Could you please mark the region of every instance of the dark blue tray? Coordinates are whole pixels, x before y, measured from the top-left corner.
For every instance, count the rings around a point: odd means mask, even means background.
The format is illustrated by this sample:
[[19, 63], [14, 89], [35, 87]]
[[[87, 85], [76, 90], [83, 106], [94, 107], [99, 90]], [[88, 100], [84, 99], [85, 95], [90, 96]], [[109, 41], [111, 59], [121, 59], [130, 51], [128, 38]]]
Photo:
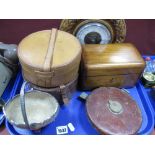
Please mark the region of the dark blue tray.
[[[150, 88], [145, 88], [144, 90], [143, 88], [143, 93], [147, 94], [148, 98], [148, 100], [150, 101], [153, 111], [153, 115], [155, 120], [155, 87], [154, 89]], [[151, 59], [155, 59], [155, 56], [151, 56]], [[144, 56], [145, 59], [147, 56]]]
[[[35, 132], [33, 132], [29, 130], [25, 130], [17, 128], [13, 126], [9, 123], [6, 120], [6, 127], [10, 134], [18, 135], [21, 134], [27, 134], [31, 135], [34, 134], [38, 134], [42, 135], [43, 134], [47, 135], [50, 134], [54, 135], [57, 134], [57, 129], [59, 128], [58, 132], [62, 134], [77, 135], [75, 134], [82, 135], [94, 135], [99, 134], [89, 121], [87, 116], [85, 107], [85, 103], [78, 99], [78, 96], [82, 93], [78, 91], [77, 91], [68, 105], [62, 105], [60, 109], [60, 111], [56, 120], [44, 128], [39, 131]], [[140, 129], [138, 132], [139, 135], [144, 134], [149, 134], [153, 131], [154, 127], [154, 116], [152, 106], [146, 92], [145, 93], [144, 88], [139, 81], [135, 87], [128, 89], [126, 89], [135, 100], [137, 103], [142, 112], [143, 121]], [[21, 73], [19, 73], [15, 82], [14, 87], [12, 92], [12, 96], [14, 96], [17, 94], [19, 94], [20, 90], [23, 80]], [[75, 129], [76, 130], [72, 131], [67, 127], [68, 123], [72, 123]], [[86, 92], [89, 93], [91, 92]]]
[[147, 94], [152, 106], [154, 117], [155, 120], [155, 89], [151, 89], [147, 88], [148, 89], [144, 90], [146, 94], [147, 92]]

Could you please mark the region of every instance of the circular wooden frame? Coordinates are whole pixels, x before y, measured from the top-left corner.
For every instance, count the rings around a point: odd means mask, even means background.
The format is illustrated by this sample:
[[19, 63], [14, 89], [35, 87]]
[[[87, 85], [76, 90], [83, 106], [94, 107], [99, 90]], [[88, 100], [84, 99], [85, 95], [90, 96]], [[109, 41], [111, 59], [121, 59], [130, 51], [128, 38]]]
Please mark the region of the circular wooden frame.
[[76, 35], [77, 33], [80, 28], [85, 25], [92, 22], [96, 22], [101, 24], [105, 26], [106, 26], [109, 31], [111, 35], [111, 39], [110, 43], [112, 43], [114, 39], [114, 33], [113, 28], [107, 21], [103, 20], [85, 20], [81, 22], [75, 27], [75, 28], [73, 32], [73, 35], [77, 36]]
[[125, 40], [126, 34], [126, 25], [125, 20], [121, 19], [105, 19], [107, 20], [101, 19], [84, 19], [86, 20], [80, 19], [63, 19], [61, 23], [59, 28], [60, 30], [68, 32], [74, 35], [76, 35], [76, 33], [80, 27], [88, 23], [93, 22], [98, 22], [102, 24], [108, 28], [110, 32], [112, 37], [112, 42], [110, 43], [121, 43]]

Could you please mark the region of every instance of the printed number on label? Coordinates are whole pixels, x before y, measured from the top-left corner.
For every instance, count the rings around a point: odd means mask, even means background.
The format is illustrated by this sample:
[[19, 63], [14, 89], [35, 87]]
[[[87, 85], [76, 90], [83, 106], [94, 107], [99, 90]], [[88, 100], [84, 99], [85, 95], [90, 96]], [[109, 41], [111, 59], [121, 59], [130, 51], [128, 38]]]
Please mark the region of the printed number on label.
[[68, 127], [66, 126], [60, 126], [56, 128], [56, 130], [57, 134], [67, 134], [68, 132]]

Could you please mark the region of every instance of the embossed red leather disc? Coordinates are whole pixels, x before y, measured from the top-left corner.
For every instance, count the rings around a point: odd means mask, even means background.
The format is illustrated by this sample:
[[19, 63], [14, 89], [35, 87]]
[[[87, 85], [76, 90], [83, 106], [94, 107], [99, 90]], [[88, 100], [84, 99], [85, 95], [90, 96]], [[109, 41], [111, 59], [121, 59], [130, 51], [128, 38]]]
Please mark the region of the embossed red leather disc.
[[87, 113], [90, 120], [97, 130], [99, 130], [101, 134], [135, 134], [141, 126], [142, 120], [141, 112], [136, 103], [128, 94], [120, 89], [111, 87], [108, 88], [104, 87], [100, 87], [102, 88], [95, 89], [87, 99], [86, 104]]

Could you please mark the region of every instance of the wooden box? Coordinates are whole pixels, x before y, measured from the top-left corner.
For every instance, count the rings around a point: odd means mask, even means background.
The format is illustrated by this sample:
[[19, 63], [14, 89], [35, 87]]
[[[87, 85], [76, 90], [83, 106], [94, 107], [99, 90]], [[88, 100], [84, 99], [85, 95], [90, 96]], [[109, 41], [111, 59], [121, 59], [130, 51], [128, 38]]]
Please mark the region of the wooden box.
[[136, 83], [144, 69], [145, 65], [145, 62], [138, 51], [132, 44], [126, 43], [122, 43], [120, 44], [109, 44], [105, 45], [93, 44], [95, 45], [88, 44], [83, 46], [82, 59], [80, 73], [80, 78], [79, 82], [82, 89], [87, 90], [88, 90], [103, 86], [106, 87], [120, 87], [118, 88], [127, 87], [133, 87]]

